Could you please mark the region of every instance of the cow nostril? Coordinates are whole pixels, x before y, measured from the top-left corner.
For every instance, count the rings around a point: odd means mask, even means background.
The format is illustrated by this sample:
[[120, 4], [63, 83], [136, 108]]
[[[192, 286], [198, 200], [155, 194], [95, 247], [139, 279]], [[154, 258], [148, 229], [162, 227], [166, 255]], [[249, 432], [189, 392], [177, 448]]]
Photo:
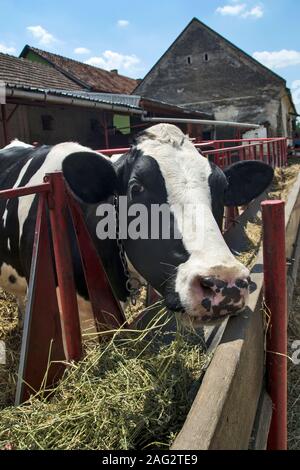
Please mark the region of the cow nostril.
[[236, 286], [241, 289], [242, 288], [247, 289], [249, 285], [247, 280], [243, 279], [237, 279], [235, 283]]
[[215, 279], [211, 277], [200, 278], [200, 283], [203, 287], [212, 288], [215, 286]]
[[211, 300], [208, 298], [204, 298], [202, 302], [201, 303], [202, 306], [209, 312], [211, 308]]

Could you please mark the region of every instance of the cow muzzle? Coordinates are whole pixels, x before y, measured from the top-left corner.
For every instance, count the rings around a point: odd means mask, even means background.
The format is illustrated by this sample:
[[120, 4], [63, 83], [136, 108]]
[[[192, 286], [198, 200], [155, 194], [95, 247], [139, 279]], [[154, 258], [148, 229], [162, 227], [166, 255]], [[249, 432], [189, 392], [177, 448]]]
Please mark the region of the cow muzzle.
[[249, 293], [255, 290], [255, 286], [252, 282], [249, 275], [249, 271], [245, 268], [237, 277], [221, 277], [217, 275], [210, 275], [206, 276], [200, 275], [195, 275], [190, 277], [186, 294], [181, 300], [184, 310], [184, 317], [192, 322], [194, 326], [219, 323], [229, 316], [236, 316], [246, 307], [249, 297]]
[[191, 299], [191, 308], [186, 311], [193, 322], [206, 324], [211, 323], [217, 323], [222, 321], [228, 316], [234, 316], [239, 314], [245, 307], [248, 300], [250, 289], [252, 285], [249, 275], [245, 278], [241, 277], [230, 281], [221, 279], [213, 276], [205, 277], [197, 276], [192, 280], [190, 289]]

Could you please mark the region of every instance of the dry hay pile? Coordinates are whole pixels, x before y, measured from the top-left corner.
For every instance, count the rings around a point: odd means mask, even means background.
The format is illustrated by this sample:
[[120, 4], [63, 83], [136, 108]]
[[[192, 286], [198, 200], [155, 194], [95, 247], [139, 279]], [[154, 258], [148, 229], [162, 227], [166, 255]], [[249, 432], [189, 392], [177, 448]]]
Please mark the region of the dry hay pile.
[[104, 450], [121, 449], [168, 448], [182, 426], [198, 388], [202, 369], [206, 360], [199, 345], [200, 340], [196, 332], [187, 334], [178, 329], [174, 340], [166, 344], [160, 325], [166, 322], [165, 312], [160, 312], [146, 331], [117, 331], [112, 340], [102, 341], [101, 345], [90, 350], [85, 358], [77, 364], [72, 364], [57, 388], [51, 400], [45, 400], [42, 391], [28, 402], [18, 407], [8, 407], [0, 412], [0, 448], [27, 449], [100, 449]]
[[13, 297], [0, 289], [0, 339], [3, 343], [5, 347], [5, 364], [0, 363], [0, 409], [5, 406], [14, 403], [14, 398], [17, 376], [17, 372], [21, 343], [21, 331], [19, 327], [18, 316], [18, 308]]
[[[286, 200], [290, 190], [297, 178], [300, 170], [300, 164], [293, 164], [285, 168], [276, 168], [272, 184], [268, 194], [269, 199], [281, 199]], [[248, 221], [245, 228], [245, 232], [248, 240], [247, 246], [247, 250], [241, 253], [237, 257], [242, 263], [251, 269], [253, 267], [262, 239], [262, 224], [261, 213], [259, 213], [255, 219]]]

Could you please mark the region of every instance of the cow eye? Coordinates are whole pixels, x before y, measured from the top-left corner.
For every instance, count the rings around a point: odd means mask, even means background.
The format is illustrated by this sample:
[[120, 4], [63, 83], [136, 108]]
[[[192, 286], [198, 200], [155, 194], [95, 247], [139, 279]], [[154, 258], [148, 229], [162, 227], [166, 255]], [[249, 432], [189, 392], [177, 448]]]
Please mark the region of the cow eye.
[[144, 187], [140, 184], [139, 183], [135, 183], [131, 185], [130, 192], [131, 198], [132, 198], [137, 195], [143, 192], [144, 191]]

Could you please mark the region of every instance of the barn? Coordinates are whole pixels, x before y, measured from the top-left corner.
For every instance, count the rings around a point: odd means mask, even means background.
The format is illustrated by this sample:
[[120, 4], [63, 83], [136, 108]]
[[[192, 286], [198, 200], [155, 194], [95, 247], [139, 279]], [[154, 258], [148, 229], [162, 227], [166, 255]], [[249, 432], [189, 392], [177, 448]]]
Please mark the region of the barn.
[[[216, 120], [248, 122], [262, 125], [267, 129], [267, 137], [281, 136], [291, 137], [295, 127], [297, 113], [290, 91], [287, 87], [284, 79], [260, 63], [216, 32], [194, 17], [135, 89], [134, 93], [158, 100], [163, 98], [168, 102], [177, 104], [195, 110], [200, 110], [214, 114]], [[218, 129], [217, 138], [234, 138], [232, 129]]]
[[[180, 117], [213, 119], [212, 114], [191, 110], [158, 100], [130, 94], [137, 84], [135, 80], [119, 75], [116, 70], [110, 72], [60, 56], [31, 48], [26, 46], [21, 55], [27, 56], [18, 58], [10, 55], [0, 53], [0, 81], [5, 99], [1, 105], [0, 122], [0, 148], [16, 137], [26, 142], [35, 142], [49, 144], [54, 144], [64, 141], [76, 141], [95, 149], [127, 146], [132, 136], [136, 131], [149, 125], [141, 120], [142, 115], [155, 116], [175, 116]], [[55, 63], [41, 59], [42, 52], [46, 57], [55, 57]], [[195, 136], [201, 134], [201, 126], [193, 128]], [[39, 55], [34, 55], [33, 51], [39, 51]], [[188, 131], [187, 126], [183, 126], [183, 130]], [[65, 67], [57, 66], [57, 62]]]

